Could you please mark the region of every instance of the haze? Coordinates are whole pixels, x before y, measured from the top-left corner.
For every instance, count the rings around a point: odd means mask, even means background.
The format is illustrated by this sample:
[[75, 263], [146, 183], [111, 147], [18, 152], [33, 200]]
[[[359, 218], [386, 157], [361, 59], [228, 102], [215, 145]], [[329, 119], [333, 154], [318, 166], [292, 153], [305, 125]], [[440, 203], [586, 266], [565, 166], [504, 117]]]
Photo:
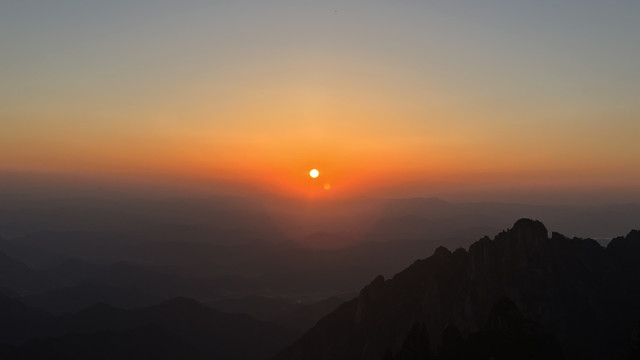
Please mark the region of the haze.
[[[640, 176], [640, 105], [636, 95], [640, 93], [638, 1], [515, 2], [511, 1], [216, 1], [123, 1], [93, 2], [65, 0], [5, 2], [0, 5], [0, 77], [0, 169], [15, 174], [69, 174], [98, 178], [117, 177], [150, 183], [197, 184], [217, 193], [276, 194], [297, 198], [372, 196], [377, 197], [437, 196], [458, 201], [575, 202], [605, 203], [639, 201]], [[312, 167], [321, 170], [321, 182], [310, 182], [307, 174]]]

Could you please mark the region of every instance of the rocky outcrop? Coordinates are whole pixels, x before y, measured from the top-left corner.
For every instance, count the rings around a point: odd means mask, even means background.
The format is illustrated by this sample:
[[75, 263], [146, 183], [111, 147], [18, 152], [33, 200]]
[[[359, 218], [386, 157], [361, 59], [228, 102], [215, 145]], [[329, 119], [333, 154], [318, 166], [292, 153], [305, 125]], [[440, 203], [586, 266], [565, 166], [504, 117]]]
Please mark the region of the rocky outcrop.
[[[485, 237], [470, 246], [469, 250], [459, 249], [453, 252], [441, 247], [431, 257], [417, 261], [405, 270], [388, 280], [379, 277], [361, 291], [357, 298], [344, 304], [323, 319], [300, 339], [277, 356], [277, 360], [401, 359], [448, 358], [499, 358], [546, 359], [558, 358], [585, 359], [623, 359], [631, 349], [629, 337], [634, 319], [639, 319], [640, 285], [629, 257], [639, 258], [637, 231], [615, 241], [606, 250], [593, 240], [571, 239], [553, 232], [550, 238], [547, 229], [541, 222], [522, 218], [510, 229], [502, 232], [492, 239]], [[413, 353], [420, 353], [420, 357], [411, 357]]]

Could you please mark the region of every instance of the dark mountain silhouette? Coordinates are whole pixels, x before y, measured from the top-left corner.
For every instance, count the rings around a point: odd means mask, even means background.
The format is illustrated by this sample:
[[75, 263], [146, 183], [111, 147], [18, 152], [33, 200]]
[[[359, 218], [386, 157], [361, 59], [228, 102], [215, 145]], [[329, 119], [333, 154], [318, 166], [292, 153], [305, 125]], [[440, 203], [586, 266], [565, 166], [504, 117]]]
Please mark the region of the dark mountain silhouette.
[[58, 337], [33, 340], [24, 345], [16, 347], [7, 345], [0, 345], [0, 357], [4, 359], [75, 359], [79, 360], [90, 359], [188, 359], [206, 359], [205, 355], [200, 354], [191, 346], [180, 338], [158, 326], [152, 325], [145, 325], [131, 330], [119, 331], [103, 331], [92, 333], [71, 333]]
[[205, 243], [173, 242], [146, 243], [119, 250], [120, 255], [113, 258], [121, 260], [109, 264], [93, 262], [89, 259], [71, 259], [45, 270], [61, 284], [72, 286], [85, 281], [115, 287], [125, 287], [132, 285], [165, 298], [182, 295], [199, 299], [216, 298], [222, 294], [237, 298], [255, 295], [274, 297], [283, 294], [305, 295], [314, 293], [316, 299], [355, 291], [370, 278], [380, 272], [391, 274], [402, 269], [407, 262], [415, 259], [415, 254], [434, 250], [438, 242], [422, 240], [399, 241], [379, 243], [362, 243], [348, 248], [332, 250], [311, 250], [292, 243], [271, 244], [261, 243], [250, 243], [233, 246], [225, 246]]
[[632, 350], [632, 336], [635, 324], [640, 318], [640, 286], [637, 260], [640, 256], [638, 232], [634, 231], [625, 237], [616, 239], [605, 249], [594, 240], [569, 238], [555, 232], [549, 239], [547, 228], [538, 221], [521, 219], [510, 229], [499, 234], [493, 239], [485, 237], [471, 245], [468, 251], [460, 248], [453, 253], [443, 247], [438, 248], [431, 257], [418, 261], [386, 282], [381, 275], [363, 289], [358, 297], [344, 304], [321, 320], [297, 341], [277, 355], [275, 360], [408, 359], [627, 359]]
[[[248, 296], [239, 298], [225, 298], [217, 299], [206, 304], [216, 309], [229, 313], [242, 313], [247, 314], [257, 319], [265, 321], [272, 321], [284, 315], [295, 311], [305, 306], [304, 304], [283, 298], [279, 297]], [[325, 314], [329, 313], [328, 310]]]
[[[416, 252], [432, 251], [439, 243], [425, 240], [398, 241], [386, 243], [363, 243], [347, 248], [332, 250], [311, 250], [290, 242], [277, 244], [258, 242], [230, 245], [223, 245], [185, 241], [163, 242], [147, 242], [118, 247], [116, 243], [103, 247], [92, 240], [81, 247], [95, 247], [91, 252], [102, 257], [75, 258], [79, 251], [70, 251], [67, 259], [41, 269], [63, 286], [73, 286], [86, 282], [121, 288], [134, 283], [136, 287], [164, 298], [182, 295], [199, 299], [215, 298], [222, 294], [234, 297], [257, 295], [274, 297], [283, 294], [301, 295], [316, 294], [314, 298], [323, 298], [339, 294], [353, 292], [378, 272], [392, 274], [402, 269], [405, 263], [414, 259]], [[45, 251], [55, 251], [58, 239], [58, 237], [40, 240], [38, 244], [50, 241]], [[7, 245], [22, 246], [21, 240], [12, 240]], [[74, 246], [63, 241], [58, 250]], [[82, 240], [69, 242], [78, 245]], [[81, 252], [88, 256], [88, 252]]]
[[[69, 246], [72, 251], [88, 251], [93, 253], [94, 248], [83, 246], [88, 242], [101, 243], [108, 247], [114, 243], [128, 243], [185, 239], [196, 241], [221, 242], [242, 242], [258, 238], [281, 238], [280, 234], [263, 210], [260, 203], [251, 199], [224, 196], [200, 198], [142, 197], [133, 194], [123, 195], [92, 195], [88, 196], [68, 195], [64, 198], [36, 197], [29, 199], [22, 197], [15, 199], [2, 193], [7, 189], [0, 188], [0, 215], [0, 228], [3, 236], [10, 238], [25, 237], [26, 242], [47, 246], [52, 242], [43, 245], [40, 239], [45, 238], [60, 240], [60, 244], [50, 249], [57, 251], [59, 247]], [[31, 236], [38, 231], [43, 231], [39, 236]], [[89, 240], [79, 244], [77, 240]]]
[[86, 282], [75, 286], [55, 289], [41, 293], [24, 296], [20, 300], [33, 307], [42, 309], [54, 315], [60, 315], [64, 313], [72, 313], [88, 307], [97, 303], [102, 302], [115, 307], [129, 309], [153, 304], [159, 302], [159, 298], [133, 287], [127, 288], [120, 288]]
[[297, 243], [304, 244], [305, 248], [324, 250], [331, 250], [340, 249], [351, 246], [359, 242], [359, 236], [350, 236], [343, 234], [334, 233], [328, 232], [318, 231], [297, 239]]
[[277, 323], [285, 327], [293, 330], [302, 333], [309, 329], [314, 325], [323, 317], [333, 311], [344, 302], [346, 296], [344, 297], [339, 297], [335, 296], [317, 302], [301, 306], [293, 310], [280, 315], [275, 321]]
[[[454, 239], [466, 247], [471, 244], [465, 242], [488, 233], [495, 233], [511, 224], [514, 214], [519, 214], [524, 217], [543, 219], [548, 226], [566, 234], [604, 238], [610, 238], [640, 223], [640, 204], [585, 205], [581, 206], [557, 205], [537, 205], [513, 203], [485, 202], [457, 203], [434, 198], [410, 198], [408, 199], [392, 199], [384, 202], [382, 214], [372, 228], [367, 239], [377, 239], [385, 241], [401, 238], [436, 239]], [[450, 246], [459, 245], [454, 242]]]
[[[12, 326], [17, 322], [2, 324], [4, 338], [0, 338], [0, 343], [6, 344], [1, 348], [6, 358], [47, 358], [47, 354], [55, 354], [55, 358], [136, 358], [140, 356], [151, 358], [159, 354], [164, 354], [159, 358], [174, 358], [257, 359], [268, 358], [293, 339], [294, 333], [277, 325], [256, 320], [245, 315], [223, 313], [186, 298], [177, 298], [153, 306], [128, 310], [120, 309], [104, 304], [95, 305], [75, 314], [69, 314], [55, 318], [41, 316], [33, 320], [30, 328], [19, 329]], [[16, 302], [13, 307], [29, 309]], [[24, 343], [25, 338], [32, 338], [30, 342]], [[18, 314], [15, 318], [25, 318]]]
[[317, 321], [334, 310], [347, 299], [353, 298], [354, 296], [345, 295], [343, 296], [333, 296], [322, 300], [309, 302], [294, 301], [279, 297], [271, 298], [260, 296], [251, 296], [240, 298], [223, 298], [207, 303], [210, 307], [229, 313], [240, 313], [247, 314], [257, 319], [276, 323], [299, 334], [301, 334], [312, 327]]
[[45, 249], [38, 247], [30, 246], [25, 243], [18, 241], [14, 241], [0, 238], [0, 252], [14, 259], [23, 263], [33, 269], [37, 269], [55, 266], [59, 264], [65, 260], [65, 256], [60, 255]]
[[32, 269], [23, 263], [12, 258], [0, 252], [0, 288], [5, 288], [12, 292], [19, 294], [24, 294], [47, 290], [53, 287], [54, 283], [49, 279], [40, 273]]
[[[181, 296], [206, 300], [214, 299], [230, 293], [246, 294], [252, 292], [257, 292], [255, 284], [240, 277], [223, 276], [219, 277], [208, 277], [195, 273], [188, 273], [180, 268], [150, 266], [122, 261], [106, 264], [99, 264], [76, 260], [69, 260], [58, 266], [47, 270], [47, 274], [53, 278], [59, 283], [66, 285], [67, 290], [55, 293], [62, 301], [64, 294], [82, 296], [82, 292], [89, 289], [81, 285], [92, 284], [106, 288], [113, 288], [121, 294], [130, 293], [127, 297], [133, 296], [137, 293], [144, 293], [146, 298], [152, 299], [154, 303], [169, 298]], [[55, 294], [51, 292], [47, 294], [35, 294], [29, 298], [35, 298]], [[93, 295], [86, 294], [87, 298]], [[68, 301], [73, 302], [72, 297]]]
[[25, 341], [33, 336], [38, 331], [38, 327], [50, 319], [50, 315], [43, 311], [26, 305], [19, 301], [7, 295], [0, 293], [0, 344], [5, 342], [10, 343], [17, 343]]
[[[85, 282], [117, 288], [135, 287], [160, 299], [185, 296], [206, 302], [224, 297], [239, 298], [249, 296], [282, 297], [294, 299], [310, 296], [317, 300], [340, 294], [354, 292], [376, 275], [390, 276], [400, 271], [419, 254], [429, 254], [440, 244], [450, 248], [465, 247], [485, 233], [492, 233], [509, 225], [516, 214], [544, 219], [547, 223], [570, 234], [591, 234], [604, 243], [612, 236], [640, 221], [640, 207], [636, 204], [600, 206], [544, 206], [492, 203], [454, 203], [432, 198], [398, 199], [368, 199], [360, 198], [315, 204], [313, 208], [293, 199], [275, 198], [271, 199], [218, 197], [199, 199], [149, 199], [129, 195], [104, 198], [73, 197], [65, 199], [0, 201], [0, 232], [11, 239], [0, 242], [0, 251], [38, 271], [42, 271], [60, 281], [58, 287], [72, 287]], [[95, 274], [95, 265], [115, 264], [135, 264], [139, 269], [121, 267], [121, 276], [114, 270], [111, 275]], [[283, 235], [284, 229], [294, 223], [299, 231], [289, 237]], [[84, 262], [86, 267], [65, 262], [74, 259]], [[47, 289], [21, 290], [20, 294], [39, 292]], [[142, 277], [140, 267], [150, 270]], [[270, 207], [284, 209], [278, 213]]]

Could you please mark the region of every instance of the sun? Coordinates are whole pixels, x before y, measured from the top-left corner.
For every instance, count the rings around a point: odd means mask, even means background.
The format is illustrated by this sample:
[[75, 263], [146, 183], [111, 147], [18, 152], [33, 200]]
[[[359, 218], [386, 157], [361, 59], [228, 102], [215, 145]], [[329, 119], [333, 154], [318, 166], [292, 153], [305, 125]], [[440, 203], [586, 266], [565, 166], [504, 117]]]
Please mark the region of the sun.
[[316, 178], [319, 176], [319, 171], [317, 169], [313, 169], [309, 171], [309, 175], [310, 177], [315, 179]]

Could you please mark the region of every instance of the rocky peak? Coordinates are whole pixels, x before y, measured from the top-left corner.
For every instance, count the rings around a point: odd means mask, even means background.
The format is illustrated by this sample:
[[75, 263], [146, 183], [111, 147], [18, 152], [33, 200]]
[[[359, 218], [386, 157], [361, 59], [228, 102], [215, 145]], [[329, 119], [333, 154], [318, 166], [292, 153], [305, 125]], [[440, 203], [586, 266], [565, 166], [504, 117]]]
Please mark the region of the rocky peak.
[[[590, 314], [595, 311], [621, 324], [640, 317], [637, 307], [640, 296], [640, 264], [637, 260], [640, 248], [640, 231], [632, 231], [629, 235], [614, 240], [606, 252], [593, 240], [571, 239], [555, 232], [549, 240], [549, 231], [540, 221], [520, 218], [513, 227], [492, 238], [485, 237], [471, 245], [468, 251], [460, 248], [453, 253], [441, 246], [427, 259], [418, 260], [406, 269], [386, 281], [380, 276], [362, 290], [359, 297], [344, 305], [321, 321], [300, 340], [283, 351], [276, 360], [342, 360], [358, 358], [367, 360], [428, 358], [430, 352], [439, 359], [469, 358], [528, 359], [559, 359], [565, 352], [568, 358], [594, 359], [611, 358], [616, 351], [625, 347], [625, 327], [611, 328], [609, 321], [595, 320]], [[582, 339], [599, 333], [598, 341], [585, 343]]]
[[361, 290], [361, 297], [368, 299], [378, 299], [384, 293], [386, 288], [385, 284], [385, 280], [382, 275], [378, 275], [372, 282]]
[[443, 246], [439, 246], [434, 252], [433, 256], [437, 258], [446, 258], [450, 256], [452, 254], [450, 250]]
[[499, 234], [494, 239], [494, 243], [501, 255], [508, 262], [516, 261], [522, 265], [527, 262], [531, 255], [537, 252], [544, 247], [548, 240], [548, 231], [541, 221], [523, 218], [515, 222], [514, 227]]
[[539, 221], [526, 218], [521, 218], [515, 222], [513, 227], [508, 232], [523, 235], [531, 235], [531, 236], [547, 238], [548, 234], [548, 230], [543, 223]]
[[519, 245], [524, 246], [529, 250], [534, 247], [539, 243], [548, 239], [548, 231], [542, 222], [525, 218], [522, 218], [515, 222], [512, 228], [500, 234], [496, 237], [496, 240], [507, 239], [511, 243], [515, 243]]
[[631, 248], [634, 249], [640, 249], [640, 230], [632, 230], [624, 237], [619, 237], [615, 238], [608, 244], [607, 248], [610, 250], [622, 250]]

